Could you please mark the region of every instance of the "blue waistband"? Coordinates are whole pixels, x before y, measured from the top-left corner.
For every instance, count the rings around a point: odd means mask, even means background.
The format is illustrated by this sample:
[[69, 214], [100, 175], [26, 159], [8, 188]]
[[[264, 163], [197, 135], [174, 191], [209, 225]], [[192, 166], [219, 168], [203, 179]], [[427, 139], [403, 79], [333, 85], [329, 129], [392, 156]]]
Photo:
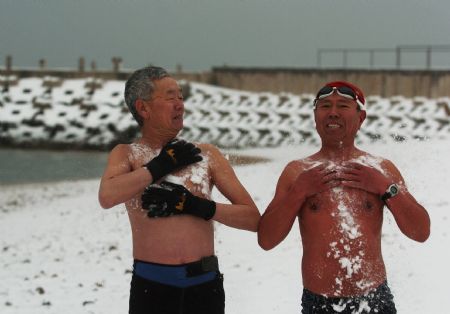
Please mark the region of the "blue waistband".
[[145, 279], [168, 285], [175, 286], [175, 287], [184, 288], [204, 283], [215, 279], [218, 273], [217, 271], [208, 271], [191, 277], [188, 273], [188, 268], [193, 263], [178, 265], [169, 265], [146, 262], [135, 260], [133, 267], [133, 274]]

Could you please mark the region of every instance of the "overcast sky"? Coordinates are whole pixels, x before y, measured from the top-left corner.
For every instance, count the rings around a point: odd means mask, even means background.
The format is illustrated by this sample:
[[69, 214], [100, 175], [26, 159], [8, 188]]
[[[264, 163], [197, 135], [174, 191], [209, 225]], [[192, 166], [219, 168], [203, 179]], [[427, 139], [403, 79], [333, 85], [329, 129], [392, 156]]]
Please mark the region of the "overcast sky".
[[[47, 59], [48, 67], [76, 67], [79, 57], [84, 56], [88, 64], [95, 59], [99, 68], [110, 68], [113, 55], [123, 57], [123, 67], [133, 69], [150, 63], [172, 69], [179, 63], [187, 70], [206, 70], [213, 66], [229, 65], [234, 66], [295, 67], [316, 67], [316, 53], [318, 48], [393, 48], [399, 45], [450, 45], [450, 0], [444, 0], [125, 0], [0, 0], [0, 65], [4, 64], [5, 55], [12, 54], [14, 66], [37, 66], [39, 58]], [[433, 53], [433, 66], [450, 68], [450, 51]], [[425, 64], [424, 54], [410, 54], [404, 56], [405, 64], [421, 66]], [[380, 54], [374, 62], [380, 65], [396, 62], [393, 55]], [[349, 56], [349, 65], [368, 64], [368, 56]], [[342, 57], [327, 55], [322, 62], [331, 66], [340, 64]]]

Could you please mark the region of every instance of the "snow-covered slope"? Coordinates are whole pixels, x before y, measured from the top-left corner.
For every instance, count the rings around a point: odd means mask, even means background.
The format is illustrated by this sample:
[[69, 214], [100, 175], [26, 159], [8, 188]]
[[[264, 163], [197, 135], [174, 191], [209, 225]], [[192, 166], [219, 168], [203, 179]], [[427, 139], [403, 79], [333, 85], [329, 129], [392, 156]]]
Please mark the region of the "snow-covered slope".
[[[118, 141], [128, 141], [138, 133], [137, 125], [132, 118], [123, 101], [124, 81], [105, 81], [97, 79], [74, 79], [60, 80], [48, 77], [18, 79], [16, 84], [0, 93], [0, 140], [16, 143], [44, 143], [48, 146], [66, 144], [81, 147], [107, 147]], [[313, 95], [301, 95], [246, 92], [210, 86], [193, 82], [184, 84], [189, 93], [185, 103], [185, 128], [182, 135], [187, 140], [212, 143], [222, 147], [263, 147], [302, 143], [317, 145], [319, 142], [312, 117], [312, 107]], [[375, 140], [386, 142], [415, 138], [448, 138], [450, 131], [450, 98], [430, 99], [419, 97], [408, 99], [400, 96], [387, 99], [370, 95], [367, 99], [368, 115], [357, 140], [358, 143], [368, 143]]]

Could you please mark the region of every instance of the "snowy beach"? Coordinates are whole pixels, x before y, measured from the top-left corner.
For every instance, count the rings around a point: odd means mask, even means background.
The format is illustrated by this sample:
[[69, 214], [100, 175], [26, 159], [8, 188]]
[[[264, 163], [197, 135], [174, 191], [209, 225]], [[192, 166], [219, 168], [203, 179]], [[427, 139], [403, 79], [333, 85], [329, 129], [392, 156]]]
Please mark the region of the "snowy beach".
[[[120, 206], [107, 210], [100, 209], [97, 199], [98, 179], [52, 183], [0, 186], [0, 249], [1, 253], [0, 282], [0, 310], [1, 314], [80, 313], [127, 313], [132, 260], [130, 228], [125, 208]], [[450, 152], [448, 140], [437, 141], [363, 145], [362, 149], [392, 160], [401, 171], [411, 192], [430, 213], [432, 226], [430, 239], [423, 244], [410, 240], [400, 232], [391, 215], [386, 208], [382, 243], [388, 278], [399, 313], [418, 314], [430, 313], [439, 314], [449, 313], [450, 303], [449, 293], [450, 271], [447, 265], [450, 254], [448, 250], [450, 242], [448, 209], [450, 204], [448, 159]], [[257, 245], [256, 234], [232, 229], [216, 223], [215, 243], [221, 269], [225, 276], [226, 312], [230, 314], [260, 313], [299, 313], [302, 288], [300, 269], [301, 246], [297, 223], [293, 228], [287, 239], [271, 251], [265, 252]], [[271, 162], [235, 167], [238, 176], [253, 197], [260, 211], [264, 211], [272, 197], [279, 174], [289, 160], [305, 157], [318, 148], [308, 146], [293, 146], [281, 148], [244, 150], [240, 154], [271, 158]], [[213, 196], [216, 201], [225, 201], [215, 190]]]

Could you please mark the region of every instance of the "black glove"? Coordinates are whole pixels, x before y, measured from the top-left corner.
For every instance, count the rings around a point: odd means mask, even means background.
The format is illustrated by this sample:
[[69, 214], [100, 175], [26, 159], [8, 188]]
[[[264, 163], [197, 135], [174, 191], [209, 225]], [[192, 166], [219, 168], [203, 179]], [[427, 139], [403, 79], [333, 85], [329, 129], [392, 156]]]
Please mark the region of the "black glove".
[[155, 182], [166, 175], [184, 166], [198, 162], [202, 160], [200, 155], [201, 150], [191, 143], [181, 140], [174, 139], [162, 147], [160, 154], [144, 165], [149, 171], [153, 178], [153, 182]]
[[195, 196], [184, 187], [176, 184], [164, 181], [160, 184], [160, 187], [154, 186], [148, 186], [142, 195], [142, 208], [148, 210], [147, 217], [164, 217], [181, 214], [190, 214], [208, 220], [214, 216], [216, 209], [216, 202]]

